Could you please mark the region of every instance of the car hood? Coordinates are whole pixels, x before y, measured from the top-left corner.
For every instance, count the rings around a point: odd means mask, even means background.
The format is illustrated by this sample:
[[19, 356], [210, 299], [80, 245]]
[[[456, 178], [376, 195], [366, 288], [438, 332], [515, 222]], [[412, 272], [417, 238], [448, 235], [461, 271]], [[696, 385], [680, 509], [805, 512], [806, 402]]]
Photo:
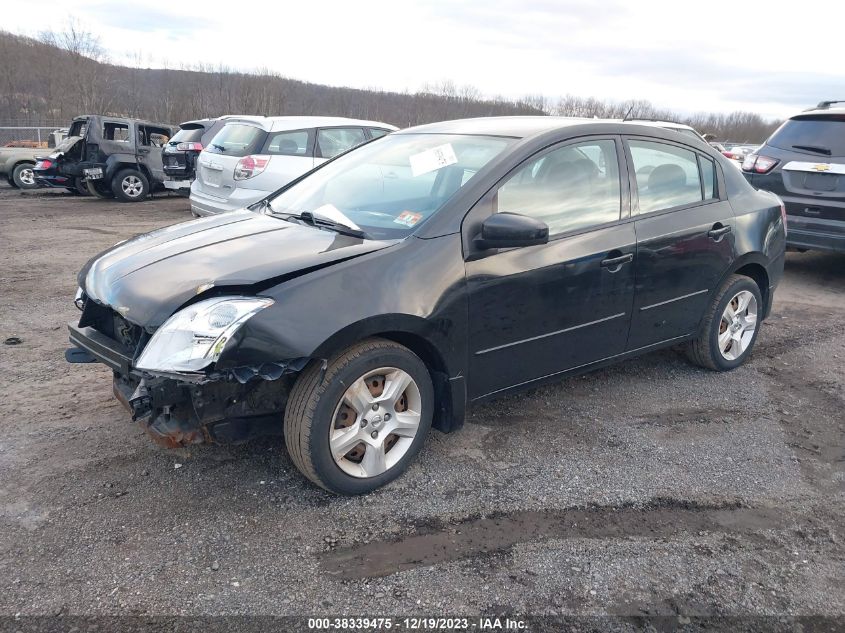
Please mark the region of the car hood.
[[385, 248], [397, 242], [362, 239], [298, 224], [249, 211], [237, 211], [174, 225], [132, 238], [117, 244], [89, 261], [79, 273], [79, 284], [90, 298], [119, 312], [130, 322], [146, 327], [158, 327], [181, 306], [194, 297], [222, 287], [233, 287], [233, 292], [248, 292], [271, 286], [284, 280], [337, 262]]

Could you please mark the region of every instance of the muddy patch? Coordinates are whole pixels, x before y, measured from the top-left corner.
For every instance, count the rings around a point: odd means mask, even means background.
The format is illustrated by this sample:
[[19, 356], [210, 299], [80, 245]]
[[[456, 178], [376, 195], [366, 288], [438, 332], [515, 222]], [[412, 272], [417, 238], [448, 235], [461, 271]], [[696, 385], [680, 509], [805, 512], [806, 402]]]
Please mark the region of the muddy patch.
[[599, 539], [632, 537], [663, 538], [689, 532], [708, 532], [741, 534], [782, 527], [791, 522], [786, 513], [776, 508], [748, 508], [737, 504], [709, 505], [658, 499], [644, 506], [575, 508], [562, 510], [530, 511], [472, 518], [432, 531], [430, 525], [426, 525], [426, 533], [416, 533], [395, 541], [380, 541], [329, 552], [322, 556], [321, 567], [324, 572], [342, 579], [355, 579], [387, 576], [396, 572], [458, 560], [506, 552], [519, 543], [555, 539], [582, 538]]

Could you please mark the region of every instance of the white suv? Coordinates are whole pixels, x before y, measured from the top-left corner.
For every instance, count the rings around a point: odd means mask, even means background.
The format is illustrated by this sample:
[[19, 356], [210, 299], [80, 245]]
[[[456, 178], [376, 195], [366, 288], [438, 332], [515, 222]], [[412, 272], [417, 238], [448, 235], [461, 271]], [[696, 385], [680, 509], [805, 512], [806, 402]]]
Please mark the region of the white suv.
[[230, 118], [199, 155], [196, 177], [191, 186], [191, 210], [193, 215], [204, 216], [243, 208], [258, 201], [326, 160], [369, 140], [390, 133], [398, 128], [384, 123], [333, 117], [280, 117], [241, 116]]

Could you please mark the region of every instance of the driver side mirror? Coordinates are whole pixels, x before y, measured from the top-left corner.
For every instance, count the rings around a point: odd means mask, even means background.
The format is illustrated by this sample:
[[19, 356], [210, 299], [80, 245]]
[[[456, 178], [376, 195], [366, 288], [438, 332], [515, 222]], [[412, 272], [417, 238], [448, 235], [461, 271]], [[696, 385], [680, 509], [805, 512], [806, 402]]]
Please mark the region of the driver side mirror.
[[549, 232], [548, 225], [537, 219], [514, 213], [494, 213], [483, 222], [481, 229], [481, 235], [474, 240], [475, 245], [480, 249], [507, 248], [544, 244], [548, 242]]

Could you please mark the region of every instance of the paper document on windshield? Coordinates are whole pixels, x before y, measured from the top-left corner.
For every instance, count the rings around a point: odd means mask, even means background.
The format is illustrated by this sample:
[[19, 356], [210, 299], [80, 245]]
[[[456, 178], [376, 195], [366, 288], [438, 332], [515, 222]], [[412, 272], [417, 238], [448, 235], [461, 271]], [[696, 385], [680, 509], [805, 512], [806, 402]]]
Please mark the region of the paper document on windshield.
[[457, 163], [457, 158], [451, 144], [447, 143], [414, 155], [409, 156], [412, 175], [414, 177], [434, 171], [453, 164]]
[[347, 226], [356, 230], [361, 230], [360, 227], [332, 204], [324, 204], [313, 211], [312, 215], [316, 218], [322, 217], [327, 219]]

